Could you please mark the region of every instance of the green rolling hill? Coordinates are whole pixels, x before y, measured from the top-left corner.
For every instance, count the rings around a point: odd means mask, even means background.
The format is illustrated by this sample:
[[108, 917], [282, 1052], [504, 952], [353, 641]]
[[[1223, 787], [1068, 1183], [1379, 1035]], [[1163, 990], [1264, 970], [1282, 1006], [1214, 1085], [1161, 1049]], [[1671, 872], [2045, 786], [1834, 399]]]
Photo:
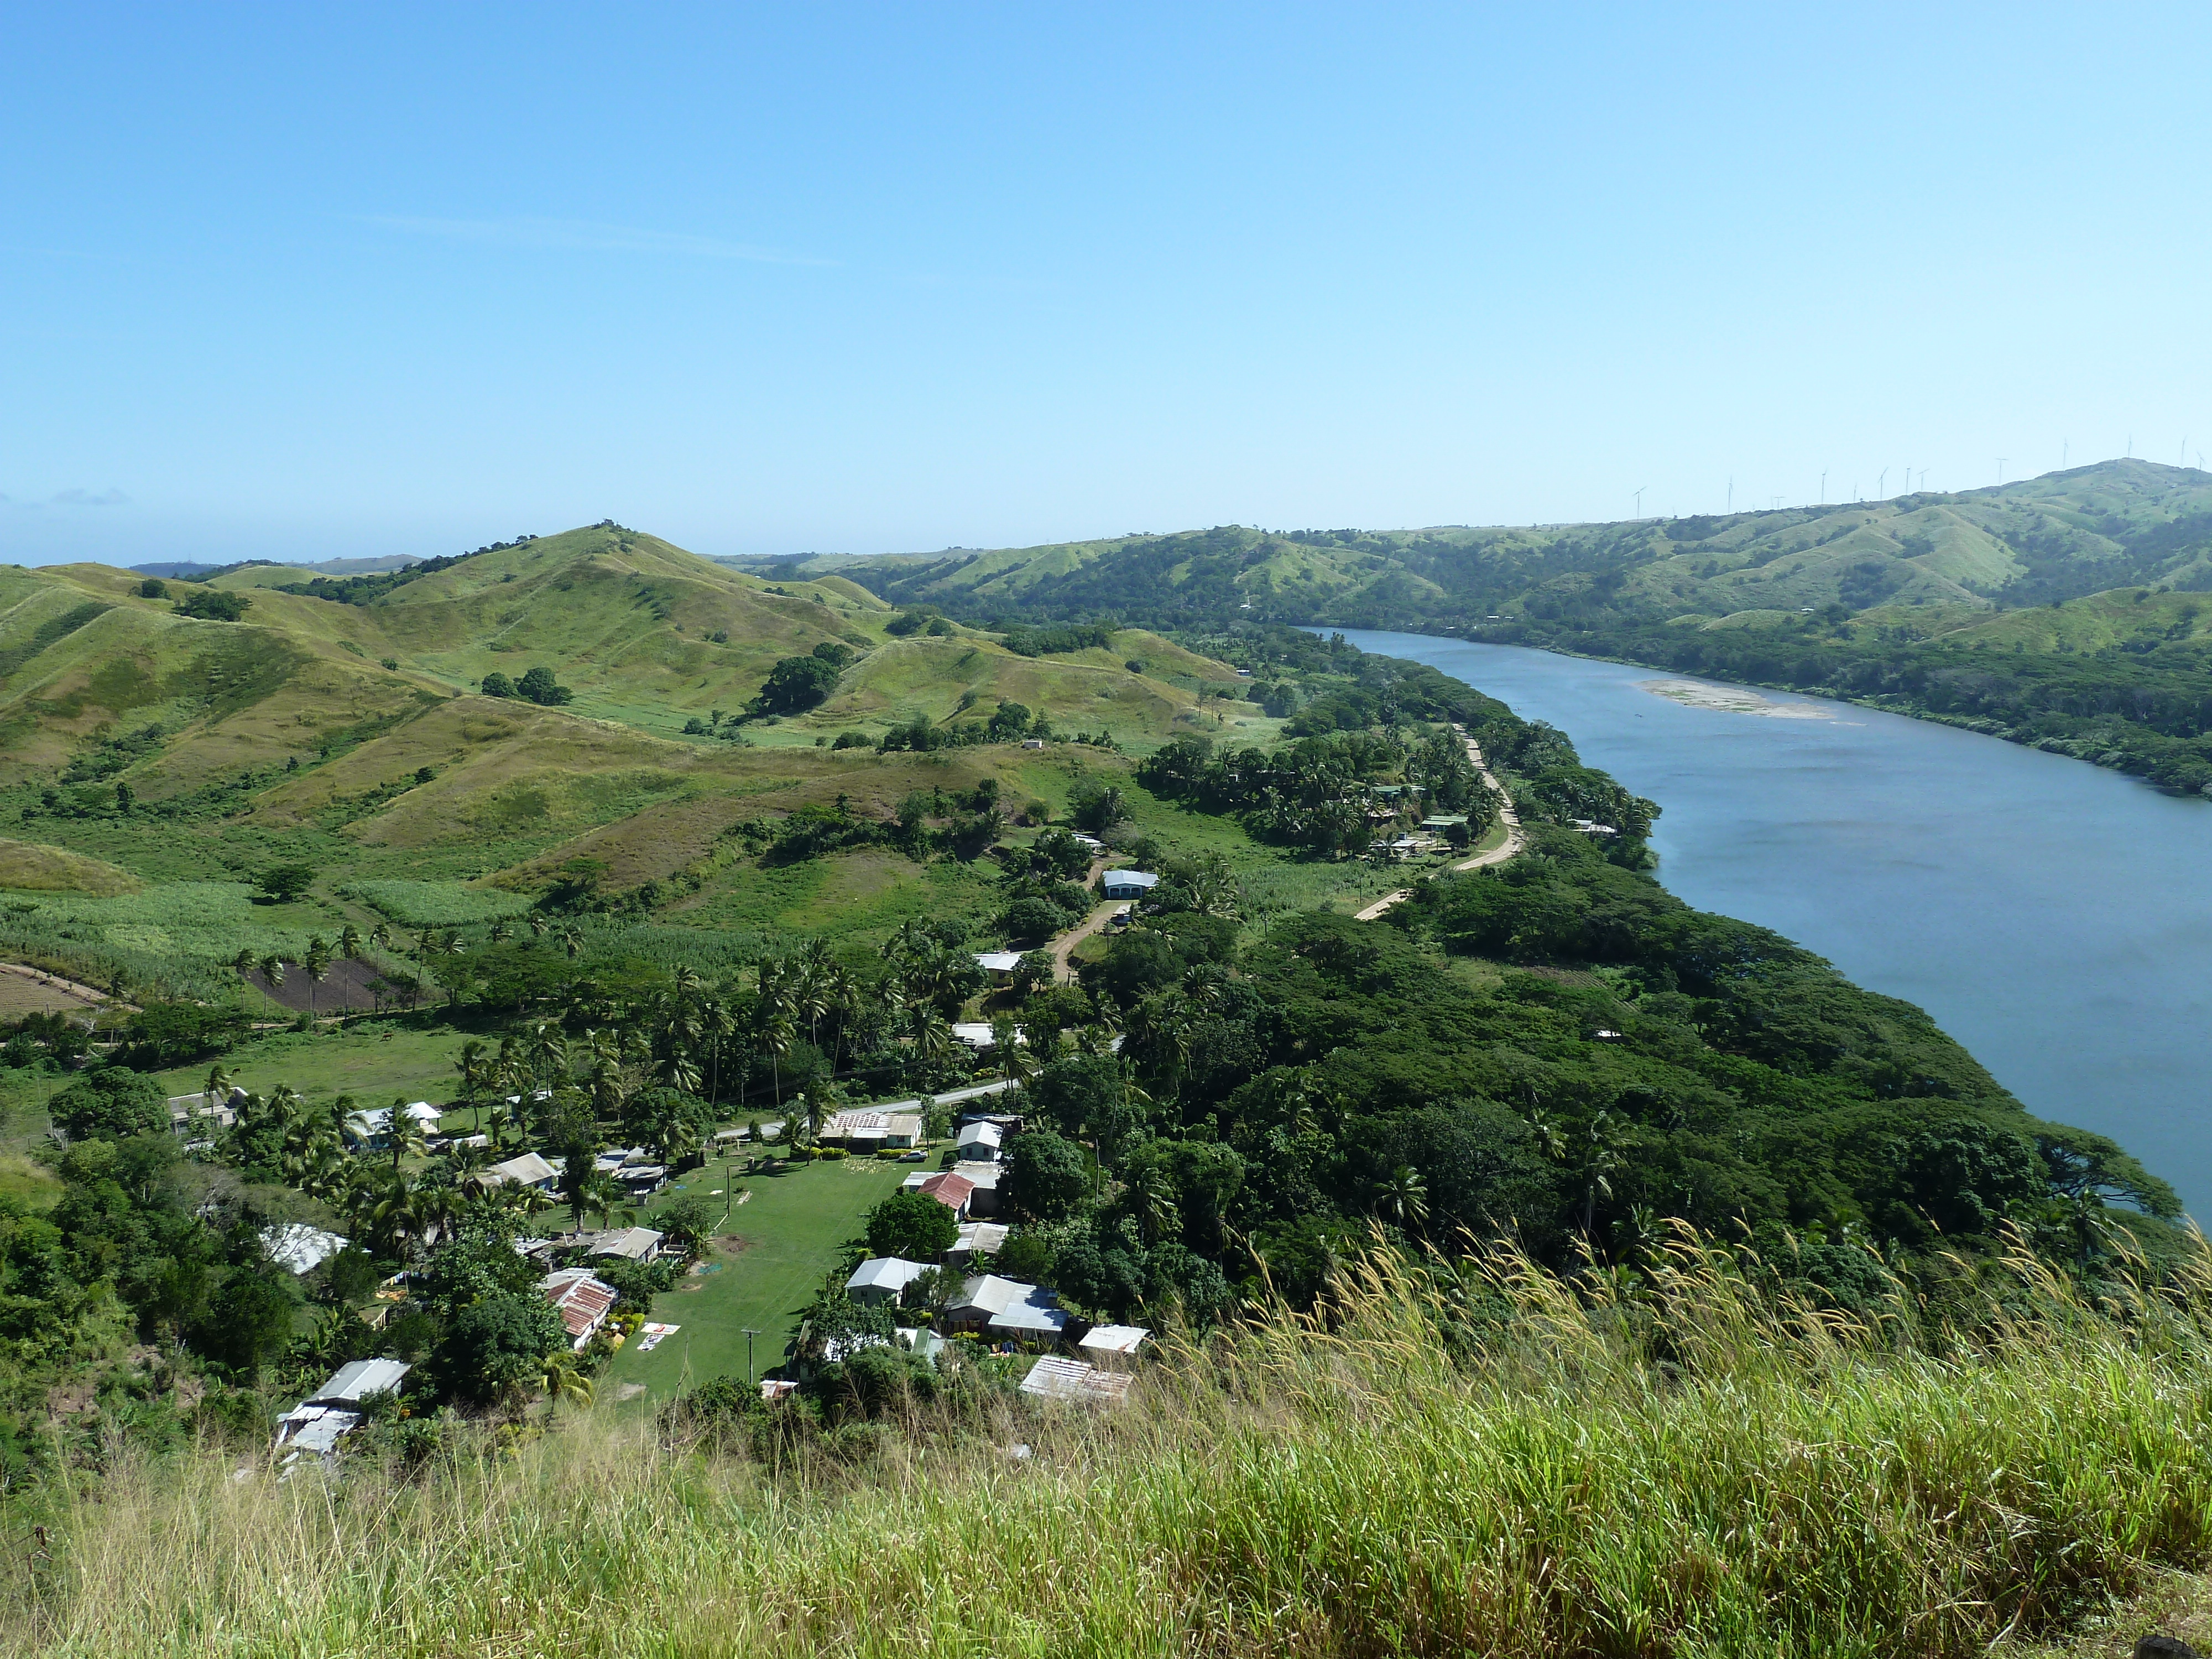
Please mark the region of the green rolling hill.
[[1674, 670], [1850, 697], [2096, 760], [2187, 791], [2212, 784], [2212, 474], [2131, 459], [2100, 464], [1986, 489], [1726, 515], [1552, 526], [1276, 532], [1237, 526], [1023, 549], [881, 558], [747, 563], [753, 572], [818, 577], [834, 570], [895, 604], [937, 605], [972, 623], [1107, 617], [1219, 639], [1223, 630], [1267, 623], [1411, 629], [1611, 656]]
[[[304, 567], [251, 566], [190, 582], [96, 566], [0, 569], [0, 886], [23, 896], [0, 924], [0, 947], [56, 961], [201, 974], [241, 947], [288, 947], [293, 933], [377, 920], [342, 893], [405, 891], [415, 918], [473, 917], [485, 894], [540, 892], [570, 859], [595, 860], [611, 892], [684, 876], [702, 924], [761, 912], [746, 896], [761, 872], [726, 858], [729, 827], [836, 801], [883, 821], [914, 791], [966, 793], [991, 779], [1009, 802], [1064, 803], [1073, 777], [1089, 769], [1126, 777], [1130, 762], [1178, 735], [1243, 726], [1264, 737], [1279, 724], [1243, 701], [1236, 670], [1138, 628], [1094, 634], [1058, 652], [900, 609], [842, 576], [775, 580], [729, 568], [647, 535], [603, 524], [411, 568], [337, 577]], [[228, 884], [214, 915], [276, 861], [311, 864], [321, 911], [294, 929], [275, 906], [267, 927], [179, 928], [185, 887]], [[768, 714], [753, 708], [776, 664], [833, 656], [817, 702]], [[858, 925], [912, 908], [895, 890], [921, 878], [896, 858], [880, 862]], [[546, 670], [568, 697], [557, 706], [486, 691]], [[1024, 749], [1040, 720], [1057, 735], [1098, 740]]]

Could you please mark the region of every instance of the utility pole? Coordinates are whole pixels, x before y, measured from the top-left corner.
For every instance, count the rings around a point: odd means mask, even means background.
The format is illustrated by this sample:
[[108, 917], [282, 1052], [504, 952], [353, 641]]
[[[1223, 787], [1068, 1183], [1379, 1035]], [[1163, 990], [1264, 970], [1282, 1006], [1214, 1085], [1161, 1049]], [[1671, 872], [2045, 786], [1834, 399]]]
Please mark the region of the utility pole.
[[748, 1383], [750, 1387], [755, 1382], [753, 1339], [762, 1333], [752, 1328], [741, 1328], [743, 1334], [746, 1336], [748, 1357], [747, 1364]]

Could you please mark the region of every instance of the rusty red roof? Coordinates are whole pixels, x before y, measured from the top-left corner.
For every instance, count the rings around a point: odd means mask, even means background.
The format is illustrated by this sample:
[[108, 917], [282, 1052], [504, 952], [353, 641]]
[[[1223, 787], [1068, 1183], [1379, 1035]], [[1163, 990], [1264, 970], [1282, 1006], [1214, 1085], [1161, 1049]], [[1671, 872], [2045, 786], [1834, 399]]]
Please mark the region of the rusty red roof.
[[975, 1188], [975, 1182], [956, 1172], [942, 1172], [927, 1178], [920, 1184], [919, 1189], [956, 1211], [964, 1205]]

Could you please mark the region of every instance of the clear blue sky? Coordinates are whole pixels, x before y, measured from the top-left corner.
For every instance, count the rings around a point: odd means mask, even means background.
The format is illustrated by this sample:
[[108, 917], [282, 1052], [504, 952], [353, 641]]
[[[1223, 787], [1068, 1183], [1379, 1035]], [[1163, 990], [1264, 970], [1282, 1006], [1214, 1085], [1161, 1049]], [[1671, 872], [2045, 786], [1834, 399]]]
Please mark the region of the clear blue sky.
[[1771, 501], [1898, 491], [1908, 465], [1951, 489], [2122, 453], [2171, 461], [2212, 447], [2212, 217], [2205, 211], [2212, 15], [2203, 5], [2120, 8], [1414, 7], [118, 7], [94, 4], [15, 11], [0, 154], [0, 561], [435, 554], [611, 516], [705, 552], [870, 551], [1011, 544], [1237, 521], [1283, 528], [1619, 517], [1697, 511]]

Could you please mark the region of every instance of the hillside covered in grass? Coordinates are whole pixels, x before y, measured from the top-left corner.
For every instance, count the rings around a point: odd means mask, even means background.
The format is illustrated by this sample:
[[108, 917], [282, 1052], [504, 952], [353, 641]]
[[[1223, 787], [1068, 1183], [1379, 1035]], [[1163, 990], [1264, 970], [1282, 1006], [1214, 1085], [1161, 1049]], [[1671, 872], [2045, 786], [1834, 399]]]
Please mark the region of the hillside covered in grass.
[[1269, 532], [1239, 526], [1029, 549], [748, 568], [842, 573], [897, 603], [935, 603], [967, 619], [1114, 617], [1206, 633], [1249, 622], [1421, 630], [1612, 656], [1675, 670], [1845, 696], [1938, 719], [2134, 772], [2175, 789], [2203, 791], [2212, 775], [2212, 475], [2153, 463], [2118, 460], [1981, 490], [1687, 518], [1536, 527]]
[[[776, 582], [735, 572], [641, 533], [605, 524], [397, 568], [341, 573], [257, 564], [189, 581], [89, 566], [0, 569], [0, 819], [12, 833], [0, 855], [0, 886], [22, 894], [0, 916], [0, 944], [106, 984], [118, 975], [209, 994], [214, 974], [241, 951], [300, 956], [312, 933], [455, 926], [476, 918], [487, 894], [540, 896], [580, 860], [595, 892], [629, 896], [682, 877], [701, 932], [770, 927], [832, 893], [738, 878], [728, 867], [729, 828], [820, 806], [887, 823], [909, 795], [964, 795], [987, 781], [1015, 811], [1060, 809], [1086, 769], [1125, 777], [1129, 761], [1183, 733], [1276, 729], [1233, 669], [1137, 628], [1007, 635], [961, 627], [930, 609], [898, 609], [842, 579]], [[896, 856], [859, 886], [882, 890], [881, 927], [941, 902]], [[263, 894], [262, 876], [280, 865], [312, 870], [311, 891]], [[386, 910], [374, 897], [396, 882], [440, 888], [446, 896]]]

